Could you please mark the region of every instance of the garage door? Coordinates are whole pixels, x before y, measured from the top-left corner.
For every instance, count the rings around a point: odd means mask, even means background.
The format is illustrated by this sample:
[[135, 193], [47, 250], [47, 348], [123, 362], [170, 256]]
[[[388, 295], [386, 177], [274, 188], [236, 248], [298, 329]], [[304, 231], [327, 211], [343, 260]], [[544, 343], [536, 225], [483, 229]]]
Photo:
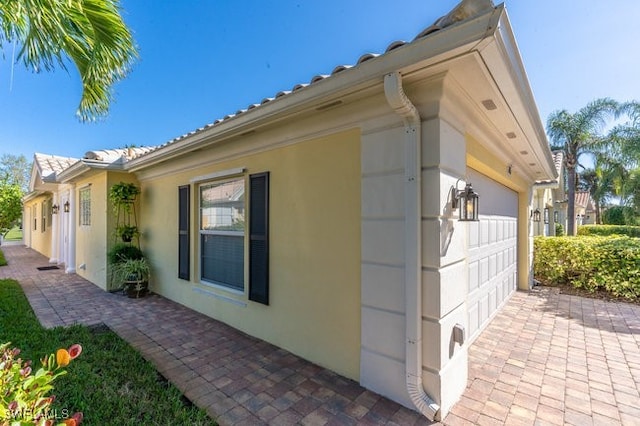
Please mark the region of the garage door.
[[479, 222], [469, 223], [468, 242], [469, 255], [468, 294], [467, 300], [469, 336], [473, 340], [488, 323], [493, 316], [515, 290], [517, 285], [517, 226], [518, 194], [510, 189], [471, 169], [467, 169], [468, 181], [472, 183], [475, 191], [480, 195], [479, 204]]

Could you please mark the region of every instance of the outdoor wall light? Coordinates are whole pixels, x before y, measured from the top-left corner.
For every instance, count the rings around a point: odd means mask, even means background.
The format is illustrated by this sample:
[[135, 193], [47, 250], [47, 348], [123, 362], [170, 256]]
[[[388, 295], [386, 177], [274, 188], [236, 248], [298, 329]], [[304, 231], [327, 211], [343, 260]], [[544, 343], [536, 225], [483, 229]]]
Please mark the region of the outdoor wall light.
[[545, 207], [543, 211], [543, 216], [544, 222], [545, 224], [549, 224], [549, 218], [550, 212], [548, 207]]
[[559, 222], [559, 213], [558, 211], [554, 211], [554, 222], [557, 223]]
[[467, 183], [463, 190], [458, 190], [457, 187], [458, 181], [451, 189], [451, 205], [453, 209], [459, 208], [459, 221], [479, 221], [478, 216], [478, 204], [479, 196], [473, 189], [471, 183]]
[[65, 213], [69, 213], [70, 209], [70, 205], [69, 201], [66, 201], [64, 204], [63, 208]]
[[52, 205], [52, 214], [58, 214], [59, 210], [59, 206], [57, 204], [53, 204], [55, 205]]
[[533, 212], [533, 221], [536, 222], [540, 222], [541, 220], [541, 213], [539, 209], [538, 208], [534, 211]]

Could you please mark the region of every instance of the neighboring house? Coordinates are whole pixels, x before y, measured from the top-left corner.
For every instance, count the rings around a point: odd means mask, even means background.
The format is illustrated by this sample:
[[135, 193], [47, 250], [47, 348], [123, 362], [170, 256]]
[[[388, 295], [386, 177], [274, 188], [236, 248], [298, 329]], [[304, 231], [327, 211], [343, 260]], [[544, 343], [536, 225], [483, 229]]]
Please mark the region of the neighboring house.
[[596, 214], [595, 203], [593, 199], [588, 191], [577, 191], [575, 195], [576, 226], [591, 224], [595, 224]]
[[533, 235], [556, 236], [556, 224], [562, 225], [562, 229], [566, 232], [567, 226], [567, 196], [565, 188], [564, 151], [553, 151], [553, 159], [556, 171], [557, 178], [537, 181], [534, 186], [533, 200], [530, 215], [532, 226]]
[[[355, 380], [370, 389], [419, 411], [431, 419], [444, 417], [466, 388], [469, 346], [516, 288], [531, 288], [531, 207], [534, 182], [555, 179], [557, 173], [504, 6], [467, 0], [409, 43], [394, 42], [383, 55], [363, 55], [354, 66], [339, 66], [328, 76], [321, 76], [144, 153], [111, 161], [87, 156], [54, 175], [59, 190], [51, 189], [53, 203], [71, 203], [67, 221], [58, 221], [58, 229], [69, 226], [69, 241], [75, 241], [75, 254], [62, 256], [54, 250], [50, 257], [105, 288], [106, 252], [113, 224], [105, 197], [111, 184], [124, 179], [141, 185], [139, 211], [142, 247], [153, 265], [153, 291]], [[479, 222], [462, 222], [452, 205], [452, 188], [462, 189], [469, 182], [479, 195]], [[81, 224], [83, 200], [89, 200], [91, 225]], [[49, 195], [29, 195], [36, 204]]]

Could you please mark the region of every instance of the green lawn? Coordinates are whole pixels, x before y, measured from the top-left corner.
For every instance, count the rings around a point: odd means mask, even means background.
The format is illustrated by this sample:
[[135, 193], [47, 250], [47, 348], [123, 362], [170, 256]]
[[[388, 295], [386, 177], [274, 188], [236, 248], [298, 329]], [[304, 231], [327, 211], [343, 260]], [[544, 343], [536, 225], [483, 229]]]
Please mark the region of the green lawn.
[[9, 231], [4, 237], [4, 240], [9, 241], [21, 241], [23, 237], [23, 231], [19, 227], [15, 227]]
[[35, 367], [39, 367], [39, 361], [44, 355], [55, 352], [59, 348], [66, 348], [75, 343], [82, 344], [83, 353], [67, 367], [68, 374], [55, 381], [53, 394], [57, 396], [53, 408], [71, 412], [82, 411], [84, 415], [83, 425], [216, 425], [203, 410], [198, 409], [185, 400], [178, 389], [169, 383], [137, 352], [114, 333], [105, 328], [90, 328], [83, 326], [75, 326], [67, 328], [44, 329], [37, 320], [18, 282], [11, 280], [0, 280], [0, 342], [12, 342], [12, 346], [21, 348], [21, 358], [33, 360]]

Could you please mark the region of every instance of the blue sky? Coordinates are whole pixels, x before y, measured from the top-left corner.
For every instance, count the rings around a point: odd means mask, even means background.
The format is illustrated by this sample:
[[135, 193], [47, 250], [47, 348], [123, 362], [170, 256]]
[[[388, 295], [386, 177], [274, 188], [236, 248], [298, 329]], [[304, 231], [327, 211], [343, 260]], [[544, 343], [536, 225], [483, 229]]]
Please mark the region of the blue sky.
[[[6, 44], [0, 64], [0, 153], [23, 154], [30, 159], [34, 152], [80, 157], [88, 150], [122, 147], [126, 145], [158, 145], [176, 137], [300, 83], [307, 83], [315, 74], [328, 74], [337, 65], [354, 63], [365, 52], [382, 53], [393, 40], [410, 40], [457, 4], [458, 0], [398, 0], [394, 1], [326, 0], [322, 2], [280, 0], [271, 2], [252, 0], [228, 2], [200, 0], [165, 2], [155, 0], [121, 0], [125, 19], [134, 34], [141, 56], [129, 77], [115, 87], [115, 98], [109, 117], [96, 123], [80, 123], [75, 117], [81, 86], [75, 71], [32, 74], [19, 64], [11, 69], [12, 48]], [[574, 111], [596, 98], [607, 96], [619, 100], [640, 100], [640, 57], [636, 44], [640, 37], [640, 3], [636, 0], [618, 0], [614, 3], [572, 0], [507, 0], [506, 5], [543, 122], [552, 111], [559, 109]]]

